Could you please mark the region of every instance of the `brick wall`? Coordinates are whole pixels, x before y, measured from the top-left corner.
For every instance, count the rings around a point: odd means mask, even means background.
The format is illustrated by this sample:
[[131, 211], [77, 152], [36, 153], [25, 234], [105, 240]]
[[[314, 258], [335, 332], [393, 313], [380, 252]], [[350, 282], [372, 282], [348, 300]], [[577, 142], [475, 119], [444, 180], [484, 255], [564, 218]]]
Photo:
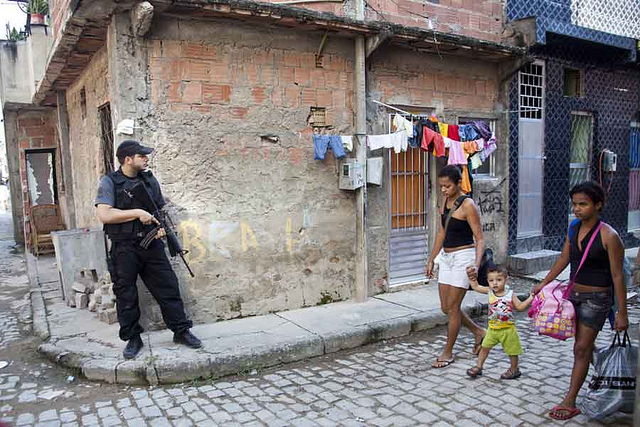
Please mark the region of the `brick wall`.
[[66, 22], [70, 17], [70, 13], [69, 6], [72, 0], [49, 0], [49, 4], [50, 14], [52, 21], [52, 27], [53, 31], [54, 39], [57, 39], [60, 35], [61, 30], [63, 29]]
[[316, 68], [315, 56], [323, 33], [301, 35], [298, 31], [251, 26], [241, 23], [182, 21], [167, 18], [153, 25], [149, 46], [150, 95], [153, 113], [141, 121], [141, 138], [157, 149], [152, 158], [152, 169], [161, 182], [165, 196], [171, 200], [181, 236], [198, 279], [194, 281], [183, 275], [188, 312], [196, 321], [260, 314], [350, 298], [354, 279], [355, 222], [354, 193], [338, 189], [337, 163], [330, 150], [324, 162], [313, 160], [312, 130], [307, 121], [312, 106], [325, 108], [331, 134], [351, 134], [353, 130], [353, 41], [334, 38], [326, 45], [323, 68]]
[[[97, 191], [99, 181], [104, 172], [102, 156], [101, 125], [98, 108], [109, 101], [109, 89], [107, 49], [103, 48], [95, 54], [90, 63], [81, 75], [67, 91], [67, 105], [69, 121], [69, 149], [71, 156], [73, 189], [77, 227], [102, 227], [95, 214], [93, 204]], [[86, 98], [86, 107], [84, 113], [82, 105], [82, 94], [83, 90]]]
[[[392, 46], [378, 50], [370, 60], [370, 70], [367, 83], [370, 98], [417, 113], [434, 112], [441, 121], [453, 124], [458, 123], [458, 118], [485, 118], [497, 121], [498, 150], [494, 153], [496, 165], [496, 176], [490, 179], [474, 181], [474, 198], [478, 204], [489, 194], [496, 207], [492, 212], [482, 215], [482, 222], [491, 232], [485, 233], [485, 242], [493, 249], [497, 260], [504, 261], [507, 250], [507, 234], [508, 226], [506, 205], [508, 184], [501, 180], [508, 175], [507, 152], [507, 131], [503, 129], [506, 116], [498, 111], [503, 110], [499, 101], [498, 65], [469, 58], [422, 54]], [[383, 185], [379, 187], [372, 186], [368, 190], [369, 285], [371, 293], [378, 293], [388, 279], [389, 203], [389, 171], [385, 169]], [[427, 221], [429, 225], [428, 236], [431, 245], [439, 226], [437, 210], [442, 198], [436, 179], [437, 171], [446, 164], [446, 160], [438, 158], [436, 162], [430, 162]], [[379, 134], [388, 132], [389, 113], [393, 112], [370, 102], [368, 106], [368, 133]], [[390, 156], [387, 150], [370, 151], [370, 157]]]
[[[414, 27], [430, 29], [427, 18], [431, 19], [433, 27], [436, 31], [459, 34], [484, 40], [499, 41], [503, 19], [504, 0], [365, 0], [365, 20], [388, 22]], [[320, 3], [298, 4], [293, 6], [324, 12], [328, 12], [341, 16], [353, 16], [354, 5], [352, 1], [347, 0], [342, 3]], [[273, 0], [274, 4], [279, 0]]]
[[[29, 216], [30, 212], [31, 203], [28, 186], [27, 174], [26, 151], [32, 149], [47, 149], [51, 148], [56, 149], [55, 153], [56, 169], [58, 173], [56, 174], [57, 182], [55, 183], [60, 189], [61, 177], [61, 165], [59, 156], [57, 131], [55, 110], [27, 111], [22, 110], [17, 113], [17, 139], [19, 150], [20, 178], [22, 194], [23, 210], [25, 217]], [[25, 227], [25, 241], [30, 242], [31, 231], [29, 227]]]

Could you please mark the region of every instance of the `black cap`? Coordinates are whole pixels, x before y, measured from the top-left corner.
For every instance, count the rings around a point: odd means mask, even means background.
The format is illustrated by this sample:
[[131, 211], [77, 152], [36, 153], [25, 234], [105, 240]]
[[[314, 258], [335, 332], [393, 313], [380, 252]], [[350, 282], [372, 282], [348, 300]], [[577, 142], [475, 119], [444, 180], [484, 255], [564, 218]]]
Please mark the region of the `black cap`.
[[123, 158], [129, 156], [133, 156], [136, 154], [147, 155], [153, 152], [154, 150], [153, 148], [142, 146], [138, 141], [132, 140], [125, 140], [118, 146], [116, 154], [116, 158]]

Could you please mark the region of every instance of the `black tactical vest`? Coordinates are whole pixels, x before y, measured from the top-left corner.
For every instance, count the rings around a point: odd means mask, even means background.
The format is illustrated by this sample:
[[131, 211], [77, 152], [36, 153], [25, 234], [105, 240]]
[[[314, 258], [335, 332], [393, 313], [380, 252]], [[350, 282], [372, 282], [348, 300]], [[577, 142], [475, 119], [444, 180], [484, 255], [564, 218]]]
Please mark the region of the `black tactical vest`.
[[[139, 183], [145, 184], [157, 205], [160, 210], [164, 204], [161, 193], [159, 184], [150, 171], [146, 171], [140, 172], [138, 179], [128, 179], [119, 168], [117, 171], [112, 172], [107, 175], [114, 183], [115, 204], [113, 207], [121, 210], [138, 209], [143, 209], [152, 214], [154, 213], [150, 207], [144, 207], [126, 192], [135, 185]], [[116, 224], [104, 224], [104, 230], [111, 241], [131, 241], [140, 240], [150, 231], [155, 227], [152, 225], [144, 225], [137, 219], [132, 221]]]

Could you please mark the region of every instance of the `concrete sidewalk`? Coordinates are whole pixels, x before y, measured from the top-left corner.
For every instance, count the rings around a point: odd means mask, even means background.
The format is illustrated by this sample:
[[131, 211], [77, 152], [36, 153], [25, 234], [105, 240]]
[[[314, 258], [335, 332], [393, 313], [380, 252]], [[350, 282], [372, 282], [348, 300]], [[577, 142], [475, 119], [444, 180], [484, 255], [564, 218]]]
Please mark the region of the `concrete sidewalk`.
[[[217, 378], [324, 355], [387, 339], [400, 337], [446, 324], [446, 316], [441, 312], [437, 287], [434, 283], [419, 288], [377, 295], [363, 303], [341, 302], [260, 316], [196, 325], [192, 331], [205, 343], [202, 349], [194, 350], [172, 343], [172, 331], [166, 330], [146, 332], [143, 336], [145, 346], [135, 360], [125, 361], [121, 354], [125, 344], [118, 337], [118, 324], [108, 325], [98, 320], [96, 313], [68, 307], [63, 300], [54, 256], [36, 258], [27, 253], [27, 265], [32, 290], [31, 294], [34, 332], [45, 341], [38, 350], [61, 365], [80, 370], [88, 379], [123, 384], [161, 384], [181, 382], [201, 378]], [[463, 302], [464, 311], [479, 315], [486, 306], [487, 296], [469, 291]], [[533, 284], [543, 278], [546, 272], [541, 272], [525, 280], [512, 278], [512, 288], [525, 296]]]
[[[121, 354], [125, 344], [118, 337], [118, 324], [107, 325], [98, 320], [96, 313], [68, 307], [62, 298], [54, 256], [37, 259], [27, 254], [35, 334], [45, 340], [38, 350], [63, 366], [81, 370], [88, 379], [123, 384], [158, 384], [181, 382], [199, 378], [215, 378], [324, 355], [382, 340], [404, 336], [447, 323], [440, 309], [437, 285], [429, 285], [416, 289], [378, 295], [363, 303], [343, 302], [273, 314], [218, 322], [211, 324], [196, 325], [192, 330], [204, 343], [203, 349], [194, 350], [172, 343], [172, 332], [168, 330], [145, 332], [143, 336], [145, 346], [135, 360], [125, 361]], [[482, 295], [470, 291], [464, 301], [464, 309], [468, 312], [479, 314], [487, 297]]]

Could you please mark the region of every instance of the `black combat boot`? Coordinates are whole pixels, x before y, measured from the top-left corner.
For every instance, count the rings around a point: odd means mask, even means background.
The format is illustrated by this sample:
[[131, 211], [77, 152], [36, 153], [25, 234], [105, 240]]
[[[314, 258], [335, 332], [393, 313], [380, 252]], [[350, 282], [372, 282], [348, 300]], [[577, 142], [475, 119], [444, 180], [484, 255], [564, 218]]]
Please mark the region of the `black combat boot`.
[[200, 340], [196, 337], [188, 330], [181, 332], [175, 332], [173, 339], [174, 343], [182, 344], [194, 349], [201, 348], [203, 344]]
[[135, 358], [143, 346], [143, 342], [140, 335], [136, 335], [129, 340], [123, 352], [124, 359], [131, 359]]

